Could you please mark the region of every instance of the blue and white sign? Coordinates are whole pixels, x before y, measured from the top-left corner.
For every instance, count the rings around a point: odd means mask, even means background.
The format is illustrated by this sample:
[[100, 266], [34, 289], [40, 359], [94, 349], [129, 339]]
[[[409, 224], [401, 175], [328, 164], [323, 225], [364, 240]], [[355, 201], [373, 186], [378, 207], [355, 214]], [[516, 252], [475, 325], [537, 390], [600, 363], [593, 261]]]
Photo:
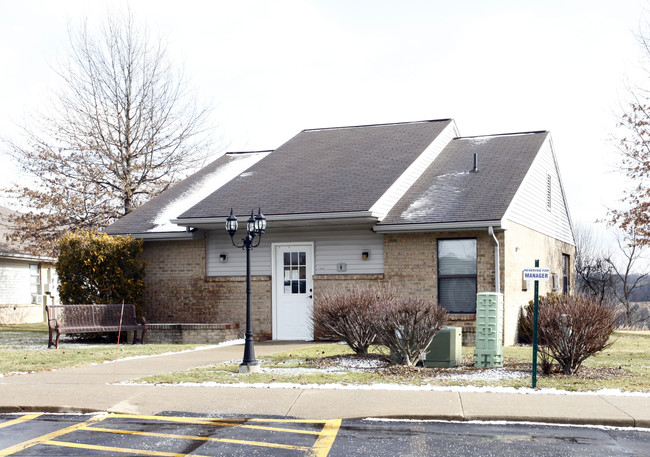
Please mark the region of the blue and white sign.
[[537, 267], [535, 268], [526, 268], [523, 270], [524, 280], [539, 281], [548, 281], [550, 278], [550, 268], [545, 268]]

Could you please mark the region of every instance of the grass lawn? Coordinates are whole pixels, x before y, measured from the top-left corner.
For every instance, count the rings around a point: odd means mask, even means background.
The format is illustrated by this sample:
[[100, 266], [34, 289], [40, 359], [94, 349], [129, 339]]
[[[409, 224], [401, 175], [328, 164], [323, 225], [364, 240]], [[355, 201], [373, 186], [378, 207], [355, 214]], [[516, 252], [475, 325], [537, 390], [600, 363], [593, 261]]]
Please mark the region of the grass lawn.
[[[372, 364], [365, 363], [369, 368], [353, 368], [358, 365], [364, 366], [364, 360], [359, 360], [346, 345], [329, 343], [317, 345], [286, 353], [279, 353], [259, 360], [263, 371], [252, 374], [238, 374], [238, 361], [176, 373], [145, 378], [140, 381], [152, 383], [206, 382], [229, 383], [274, 383], [285, 382], [297, 384], [330, 384], [335, 383], [361, 385], [383, 383], [409, 385], [531, 387], [532, 348], [519, 346], [504, 348], [504, 367], [497, 369], [473, 368], [473, 347], [463, 348], [463, 363], [461, 367], [447, 369], [411, 368], [395, 366], [372, 367]], [[538, 375], [538, 387], [577, 391], [587, 391], [609, 389], [650, 392], [650, 332], [616, 332], [612, 337], [613, 344], [610, 348], [588, 359], [576, 375], [568, 376], [557, 373], [549, 376]], [[381, 362], [380, 348], [374, 348], [375, 357], [370, 359], [377, 363]]]
[[[46, 324], [27, 324], [23, 325], [0, 326], [0, 375], [7, 375], [13, 373], [43, 371], [115, 360], [116, 354], [116, 344], [80, 344], [75, 342], [61, 341], [58, 349], [47, 349], [48, 331]], [[190, 349], [200, 345], [147, 344], [143, 345], [120, 344], [118, 358], [146, 355], [153, 355], [168, 352], [172, 352]]]

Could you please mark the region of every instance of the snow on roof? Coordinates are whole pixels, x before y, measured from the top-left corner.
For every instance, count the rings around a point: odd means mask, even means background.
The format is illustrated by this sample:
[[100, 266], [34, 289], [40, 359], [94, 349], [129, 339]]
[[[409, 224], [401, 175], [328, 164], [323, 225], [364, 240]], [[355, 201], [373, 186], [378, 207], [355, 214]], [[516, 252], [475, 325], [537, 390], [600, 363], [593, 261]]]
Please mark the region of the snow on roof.
[[245, 153], [239, 153], [231, 155], [231, 159], [228, 163], [208, 174], [184, 191], [181, 196], [164, 206], [153, 220], [154, 227], [147, 232], [174, 232], [185, 231], [185, 227], [181, 227], [171, 222], [171, 219], [174, 219], [207, 197], [225, 184], [244, 172], [253, 165], [268, 155], [272, 151], [263, 151], [265, 152]]

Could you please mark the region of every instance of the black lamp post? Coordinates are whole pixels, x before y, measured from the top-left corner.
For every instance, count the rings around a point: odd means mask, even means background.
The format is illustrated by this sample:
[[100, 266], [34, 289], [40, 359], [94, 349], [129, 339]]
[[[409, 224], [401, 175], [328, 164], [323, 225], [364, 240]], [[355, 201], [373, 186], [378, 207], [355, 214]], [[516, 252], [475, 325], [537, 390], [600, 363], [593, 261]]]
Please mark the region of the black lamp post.
[[[259, 208], [257, 215], [253, 216], [253, 210], [247, 222], [247, 233], [246, 237], [242, 239], [242, 245], [235, 244], [234, 236], [238, 228], [237, 218], [235, 217], [231, 208], [230, 214], [226, 221], [226, 229], [230, 236], [233, 245], [246, 251], [246, 319], [245, 345], [243, 361], [239, 367], [239, 372], [249, 373], [259, 371], [258, 363], [255, 357], [253, 335], [251, 321], [251, 280], [250, 257], [250, 251], [261, 243], [261, 236], [264, 232], [266, 228], [266, 221]], [[254, 245], [254, 240], [257, 236], [257, 241]]]

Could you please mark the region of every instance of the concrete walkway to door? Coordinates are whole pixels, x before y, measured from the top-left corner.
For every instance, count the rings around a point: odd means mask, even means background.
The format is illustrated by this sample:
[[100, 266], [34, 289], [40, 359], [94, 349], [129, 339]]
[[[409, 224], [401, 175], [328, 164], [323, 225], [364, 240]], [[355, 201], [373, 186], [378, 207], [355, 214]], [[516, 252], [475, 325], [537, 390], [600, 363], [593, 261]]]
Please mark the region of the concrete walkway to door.
[[[355, 389], [352, 385], [344, 389], [320, 388], [237, 385], [229, 386], [159, 386], [136, 384], [139, 378], [150, 375], [178, 371], [225, 361], [242, 359], [243, 345], [237, 345], [119, 361], [116, 365], [110, 363], [38, 373], [16, 375], [0, 378], [0, 412], [40, 411], [45, 412], [90, 412], [103, 411], [133, 414], [158, 414], [164, 412], [190, 412], [221, 416], [239, 416], [262, 415], [311, 419], [356, 418], [376, 417], [449, 420], [499, 420], [578, 424], [591, 424], [650, 428], [650, 396], [577, 395], [561, 394], [553, 395], [440, 391], [373, 389]], [[265, 342], [256, 344], [256, 352], [259, 357], [275, 352], [292, 350], [315, 343], [297, 342]], [[112, 383], [114, 369], [117, 383]]]

